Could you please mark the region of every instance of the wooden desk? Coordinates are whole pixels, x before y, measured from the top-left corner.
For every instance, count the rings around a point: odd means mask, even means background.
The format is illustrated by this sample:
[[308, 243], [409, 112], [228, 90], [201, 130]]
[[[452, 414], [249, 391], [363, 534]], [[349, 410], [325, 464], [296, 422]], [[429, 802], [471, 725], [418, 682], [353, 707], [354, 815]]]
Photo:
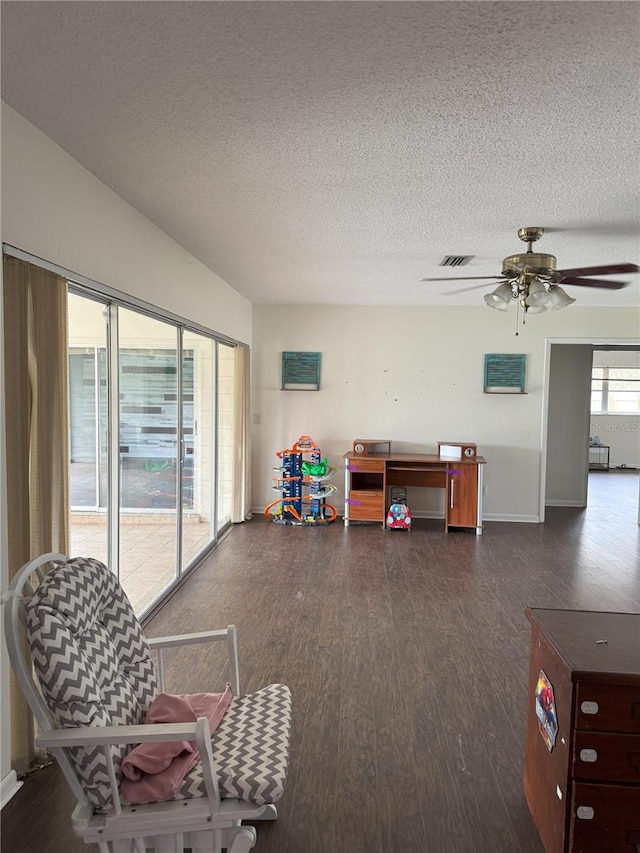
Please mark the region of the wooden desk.
[[[640, 843], [640, 614], [540, 609], [526, 609], [526, 616], [532, 625], [528, 696], [528, 714], [524, 782], [525, 797], [547, 853], [635, 853]], [[556, 727], [555, 742], [550, 750], [540, 730], [536, 692], [542, 670], [552, 689]]]
[[350, 452], [344, 454], [345, 466], [345, 505], [344, 522], [347, 527], [351, 521], [365, 521], [378, 522], [385, 528], [388, 487], [395, 486], [446, 489], [445, 514], [444, 524], [446, 533], [452, 527], [474, 528], [479, 536], [482, 532], [482, 502], [484, 458], [477, 456], [472, 459], [456, 460], [435, 455], [408, 453], [371, 454], [362, 457]]

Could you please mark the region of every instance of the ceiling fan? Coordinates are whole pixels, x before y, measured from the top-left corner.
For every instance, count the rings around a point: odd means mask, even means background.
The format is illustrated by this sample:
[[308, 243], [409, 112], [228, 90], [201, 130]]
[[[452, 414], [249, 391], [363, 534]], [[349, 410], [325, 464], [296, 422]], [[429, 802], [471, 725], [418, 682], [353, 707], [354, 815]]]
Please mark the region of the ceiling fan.
[[[619, 289], [627, 286], [628, 282], [594, 278], [592, 276], [639, 272], [640, 266], [630, 263], [625, 263], [557, 270], [555, 256], [544, 253], [533, 252], [532, 245], [545, 233], [542, 227], [526, 227], [518, 230], [518, 237], [527, 244], [527, 252], [508, 256], [503, 260], [502, 273], [494, 276], [458, 276], [447, 278], [426, 278], [421, 280], [427, 282], [481, 279], [499, 281], [498, 287], [484, 298], [487, 306], [506, 312], [512, 300], [527, 313], [540, 313], [547, 310], [559, 310], [576, 301], [564, 291], [560, 284], [611, 289]], [[474, 285], [466, 290], [484, 285]]]

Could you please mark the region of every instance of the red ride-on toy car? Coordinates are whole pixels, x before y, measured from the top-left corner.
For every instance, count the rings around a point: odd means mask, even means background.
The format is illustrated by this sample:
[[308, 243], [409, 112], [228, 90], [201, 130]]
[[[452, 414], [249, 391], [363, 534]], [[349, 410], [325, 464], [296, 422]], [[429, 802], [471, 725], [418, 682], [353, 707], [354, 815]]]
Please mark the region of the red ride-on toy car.
[[388, 511], [386, 525], [387, 529], [401, 529], [411, 531], [411, 514], [408, 506], [406, 502], [406, 489], [403, 487], [391, 487], [391, 504]]

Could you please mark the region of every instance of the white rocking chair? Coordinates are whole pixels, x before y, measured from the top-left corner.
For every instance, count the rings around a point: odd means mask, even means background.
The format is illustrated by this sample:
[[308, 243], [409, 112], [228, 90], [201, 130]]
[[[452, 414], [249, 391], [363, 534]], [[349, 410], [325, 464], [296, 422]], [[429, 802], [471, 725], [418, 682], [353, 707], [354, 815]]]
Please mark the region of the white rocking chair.
[[[24, 565], [3, 597], [5, 630], [11, 663], [38, 725], [37, 746], [52, 750], [78, 802], [72, 815], [73, 831], [87, 843], [97, 844], [101, 853], [182, 853], [186, 848], [196, 853], [246, 853], [255, 845], [256, 831], [252, 826], [241, 826], [241, 820], [275, 820], [275, 804], [283, 794], [288, 768], [291, 721], [291, 697], [287, 686], [274, 684], [246, 696], [240, 695], [236, 629], [232, 624], [223, 630], [146, 640], [129, 602], [113, 573], [97, 560], [48, 553]], [[212, 737], [206, 716], [189, 723], [143, 724], [145, 713], [163, 685], [162, 649], [220, 641], [227, 642], [233, 699]], [[121, 762], [133, 744], [152, 742], [194, 741], [201, 757], [198, 764], [187, 774], [173, 800], [128, 806], [120, 796]], [[150, 649], [158, 650], [158, 666], [154, 666]], [[32, 660], [25, 653], [25, 627]]]

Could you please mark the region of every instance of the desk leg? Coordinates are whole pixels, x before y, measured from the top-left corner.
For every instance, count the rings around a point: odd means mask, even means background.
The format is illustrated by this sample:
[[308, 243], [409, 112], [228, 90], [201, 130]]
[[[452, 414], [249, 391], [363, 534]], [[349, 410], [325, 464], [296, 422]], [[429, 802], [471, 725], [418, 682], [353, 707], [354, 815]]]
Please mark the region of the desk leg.
[[481, 463], [477, 465], [478, 471], [478, 476], [477, 513], [476, 535], [482, 535], [483, 531], [482, 523], [483, 507], [483, 479], [484, 467]]
[[349, 528], [349, 497], [351, 480], [349, 467], [348, 466], [348, 460], [345, 464], [345, 474], [344, 489], [345, 495], [344, 518], [344, 526]]

